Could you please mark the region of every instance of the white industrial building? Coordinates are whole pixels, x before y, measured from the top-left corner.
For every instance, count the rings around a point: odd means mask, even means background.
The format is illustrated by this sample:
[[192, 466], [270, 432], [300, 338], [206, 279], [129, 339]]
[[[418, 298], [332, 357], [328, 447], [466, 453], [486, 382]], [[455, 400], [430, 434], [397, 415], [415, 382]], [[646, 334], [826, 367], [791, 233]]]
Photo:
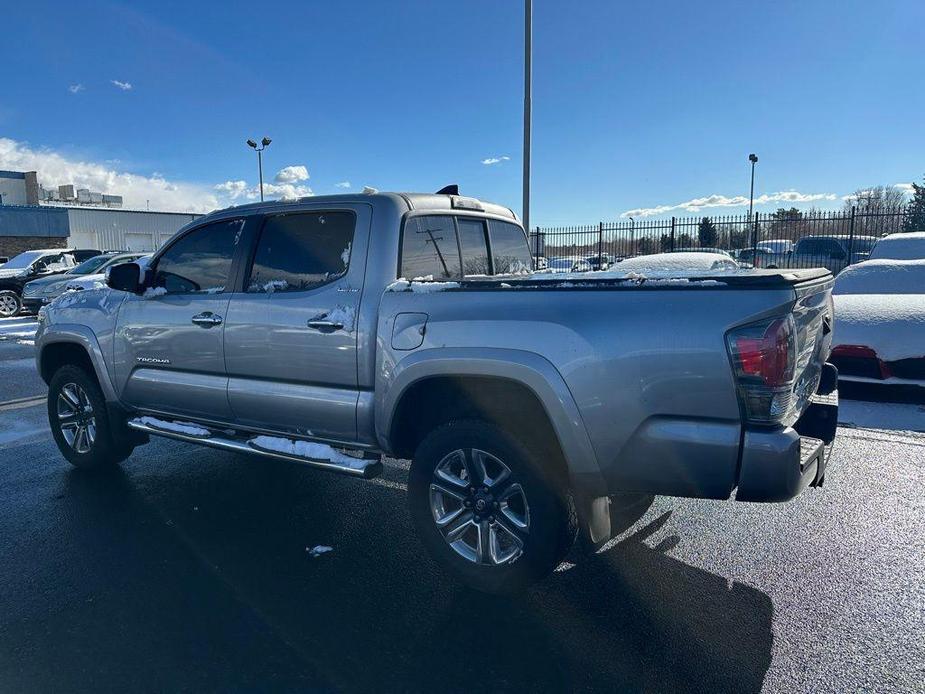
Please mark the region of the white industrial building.
[[50, 247], [69, 247], [79, 249], [154, 251], [162, 245], [179, 229], [200, 215], [195, 214], [157, 211], [136, 211], [120, 209], [123, 199], [117, 195], [106, 195], [62, 184], [55, 190], [46, 189], [38, 183], [36, 172], [0, 171], [0, 256], [11, 257], [25, 250]]
[[200, 215], [184, 213], [133, 211], [102, 208], [80, 207], [76, 208], [68, 207], [69, 246], [80, 249], [89, 248], [105, 250], [152, 251], [164, 244], [176, 231]]

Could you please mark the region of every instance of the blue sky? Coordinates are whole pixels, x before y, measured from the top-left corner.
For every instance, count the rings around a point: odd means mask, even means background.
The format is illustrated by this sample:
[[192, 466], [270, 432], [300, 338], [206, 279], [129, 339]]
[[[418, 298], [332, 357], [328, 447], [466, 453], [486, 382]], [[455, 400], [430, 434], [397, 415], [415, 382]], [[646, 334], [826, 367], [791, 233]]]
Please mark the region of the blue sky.
[[[289, 166], [275, 190], [322, 193], [373, 186], [385, 190], [433, 190], [457, 181], [463, 192], [520, 208], [522, 100], [522, 8], [520, 2], [301, 2], [253, 4], [167, 1], [122, 3], [84, 1], [37, 11], [25, 2], [5, 7], [0, 100], [0, 168], [35, 167], [48, 185], [65, 176], [126, 195], [129, 205], [201, 209], [248, 198], [256, 181], [256, 158], [243, 142], [249, 137], [274, 139], [264, 158], [267, 179]], [[688, 201], [713, 195], [717, 204], [748, 193], [748, 152], [760, 154], [755, 194], [772, 196], [759, 210], [774, 210], [781, 192], [820, 206], [841, 206], [841, 196], [868, 185], [906, 183], [925, 175], [925, 77], [921, 69], [925, 6], [921, 0], [870, 2], [557, 2], [534, 0], [534, 224], [588, 223], [689, 202], [661, 214], [740, 214], [742, 206], [699, 206]]]

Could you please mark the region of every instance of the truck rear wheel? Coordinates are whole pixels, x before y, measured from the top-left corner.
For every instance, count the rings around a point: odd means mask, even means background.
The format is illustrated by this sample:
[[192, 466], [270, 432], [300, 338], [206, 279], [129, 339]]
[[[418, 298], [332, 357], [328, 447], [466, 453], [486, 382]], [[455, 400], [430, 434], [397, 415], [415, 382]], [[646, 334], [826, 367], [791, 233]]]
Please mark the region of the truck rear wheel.
[[493, 593], [514, 592], [551, 573], [568, 551], [576, 535], [575, 515], [566, 491], [555, 487], [553, 476], [541, 474], [538, 456], [505, 432], [483, 421], [461, 420], [448, 423], [431, 432], [418, 447], [409, 475], [409, 504], [412, 518], [423, 544], [440, 566], [472, 588]]
[[63, 456], [74, 466], [83, 469], [97, 469], [115, 465], [129, 456], [135, 446], [127, 437], [118, 435], [110, 422], [104, 397], [96, 379], [79, 366], [65, 365], [56, 371], [51, 380], [48, 393], [48, 417], [54, 439]]

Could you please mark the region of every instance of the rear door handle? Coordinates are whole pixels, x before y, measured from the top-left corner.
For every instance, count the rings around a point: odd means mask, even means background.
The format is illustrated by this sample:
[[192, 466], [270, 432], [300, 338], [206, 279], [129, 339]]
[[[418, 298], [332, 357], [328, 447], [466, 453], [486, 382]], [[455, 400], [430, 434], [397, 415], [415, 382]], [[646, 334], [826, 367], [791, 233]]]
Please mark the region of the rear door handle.
[[338, 330], [343, 328], [345, 324], [337, 322], [320, 319], [310, 320], [307, 323], [308, 327], [321, 330]]
[[192, 316], [191, 322], [202, 327], [208, 328], [222, 323], [222, 317], [208, 311]]

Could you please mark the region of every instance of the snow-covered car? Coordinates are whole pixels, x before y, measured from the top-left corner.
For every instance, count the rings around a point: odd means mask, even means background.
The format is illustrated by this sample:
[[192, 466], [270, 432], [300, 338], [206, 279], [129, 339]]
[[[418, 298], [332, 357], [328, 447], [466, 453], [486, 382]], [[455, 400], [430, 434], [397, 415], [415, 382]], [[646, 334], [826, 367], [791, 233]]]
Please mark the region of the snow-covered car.
[[757, 248], [762, 248], [774, 254], [784, 254], [792, 252], [794, 247], [793, 241], [786, 239], [770, 239], [758, 242]]
[[878, 240], [873, 247], [870, 253], [869, 259], [921, 260], [925, 258], [925, 231], [921, 232], [915, 232], [891, 234]]
[[716, 247], [681, 247], [669, 252], [676, 253], [688, 253], [692, 252], [703, 253], [710, 253], [723, 255], [729, 258], [733, 258], [732, 252]]
[[624, 260], [612, 269], [622, 274], [632, 273], [651, 274], [671, 273], [680, 271], [709, 272], [719, 271], [723, 272], [736, 271], [740, 269], [738, 263], [725, 253], [695, 252], [672, 252], [638, 256]]
[[881, 260], [866, 261], [845, 269], [837, 278], [833, 292], [835, 312], [832, 361], [838, 369], [841, 381], [925, 386], [925, 260]]
[[[37, 313], [41, 307], [48, 304], [66, 291], [69, 285], [74, 284], [85, 278], [101, 276], [105, 279], [103, 273], [106, 268], [119, 263], [130, 262], [139, 258], [142, 254], [138, 253], [106, 252], [91, 257], [64, 273], [40, 278], [29, 282], [24, 287], [22, 293], [22, 305], [25, 310], [31, 313]], [[98, 286], [104, 286], [104, 282]]]
[[592, 270], [591, 264], [583, 258], [577, 257], [559, 257], [548, 260], [545, 272], [556, 273], [566, 273], [587, 272]]

